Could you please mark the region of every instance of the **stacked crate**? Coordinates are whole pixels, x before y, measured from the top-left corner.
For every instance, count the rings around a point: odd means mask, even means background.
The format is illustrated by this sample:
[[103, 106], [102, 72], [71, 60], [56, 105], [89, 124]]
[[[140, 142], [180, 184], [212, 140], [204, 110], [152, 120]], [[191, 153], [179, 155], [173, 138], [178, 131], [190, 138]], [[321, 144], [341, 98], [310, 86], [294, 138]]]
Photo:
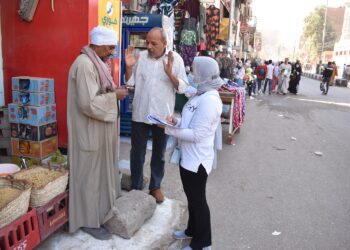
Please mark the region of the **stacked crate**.
[[10, 127], [8, 115], [8, 109], [4, 107], [0, 109], [0, 163], [6, 163], [10, 162], [11, 149], [10, 132]]
[[45, 158], [55, 153], [58, 147], [57, 134], [56, 109], [54, 94], [54, 80], [48, 78], [26, 77], [12, 77], [12, 91], [13, 103], [8, 105], [10, 127], [11, 129], [11, 146], [13, 158], [13, 162], [18, 164], [20, 157], [28, 158], [33, 163], [38, 164]]

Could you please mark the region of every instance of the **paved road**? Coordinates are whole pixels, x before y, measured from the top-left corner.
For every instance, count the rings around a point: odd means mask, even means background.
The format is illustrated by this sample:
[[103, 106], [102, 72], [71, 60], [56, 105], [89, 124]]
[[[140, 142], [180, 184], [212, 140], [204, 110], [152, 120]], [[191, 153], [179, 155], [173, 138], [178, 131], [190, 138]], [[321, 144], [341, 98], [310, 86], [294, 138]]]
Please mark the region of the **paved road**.
[[[213, 249], [218, 250], [254, 249], [271, 250], [275, 249], [296, 250], [300, 249], [313, 250], [327, 250], [350, 249], [350, 89], [337, 87], [332, 87], [326, 97], [320, 94], [318, 81], [302, 78], [299, 95], [263, 95], [253, 100], [247, 100], [246, 118], [240, 134], [236, 136], [236, 146], [225, 145], [219, 156], [219, 167], [210, 175], [207, 190], [208, 201], [211, 208], [213, 239]], [[165, 194], [169, 197], [185, 201], [177, 168], [167, 166], [164, 186]], [[315, 150], [322, 152], [323, 156], [314, 155]], [[272, 235], [275, 230], [280, 235]]]

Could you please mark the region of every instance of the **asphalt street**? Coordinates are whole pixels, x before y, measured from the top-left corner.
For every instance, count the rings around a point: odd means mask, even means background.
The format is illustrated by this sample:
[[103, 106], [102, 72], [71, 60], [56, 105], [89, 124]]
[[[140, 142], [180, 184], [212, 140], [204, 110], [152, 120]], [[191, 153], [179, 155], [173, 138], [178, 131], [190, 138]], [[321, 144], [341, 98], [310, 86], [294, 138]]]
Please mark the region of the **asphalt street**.
[[[264, 250], [282, 249], [287, 250], [327, 250], [350, 249], [350, 88], [331, 87], [327, 96], [321, 95], [318, 81], [302, 77], [298, 95], [262, 95], [252, 100], [247, 100], [245, 121], [239, 134], [235, 136], [235, 146], [225, 145], [219, 154], [218, 167], [209, 177], [207, 188], [207, 196], [211, 211], [213, 250], [259, 249]], [[167, 197], [187, 202], [182, 190], [178, 168], [167, 164], [163, 188]], [[222, 130], [227, 131], [227, 125]], [[322, 155], [315, 155], [319, 151]]]

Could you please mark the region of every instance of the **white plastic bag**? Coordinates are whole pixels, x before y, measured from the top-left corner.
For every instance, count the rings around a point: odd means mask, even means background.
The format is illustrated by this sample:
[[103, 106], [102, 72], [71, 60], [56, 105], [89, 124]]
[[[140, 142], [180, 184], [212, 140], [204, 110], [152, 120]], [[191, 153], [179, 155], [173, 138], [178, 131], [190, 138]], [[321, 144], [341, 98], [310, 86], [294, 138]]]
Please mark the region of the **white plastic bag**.
[[178, 146], [176, 146], [173, 151], [170, 158], [170, 163], [178, 166], [180, 162], [181, 154], [180, 147]]

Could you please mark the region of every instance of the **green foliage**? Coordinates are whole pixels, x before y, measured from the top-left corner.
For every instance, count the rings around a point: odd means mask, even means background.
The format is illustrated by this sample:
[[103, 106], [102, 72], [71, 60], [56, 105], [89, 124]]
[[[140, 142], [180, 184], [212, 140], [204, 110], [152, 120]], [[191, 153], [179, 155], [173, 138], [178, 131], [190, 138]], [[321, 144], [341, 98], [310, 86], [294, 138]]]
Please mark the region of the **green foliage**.
[[[311, 58], [316, 59], [320, 58], [321, 53], [322, 49], [322, 44], [324, 24], [326, 6], [319, 6], [304, 19], [304, 25], [302, 37], [305, 42], [307, 46], [306, 48], [310, 57]], [[324, 47], [323, 51], [330, 50], [334, 50], [334, 44], [336, 41], [336, 36], [334, 28], [327, 24], [326, 27], [326, 31], [324, 43]]]
[[60, 164], [64, 163], [66, 162], [66, 158], [64, 157], [60, 151], [61, 150], [57, 150], [53, 156], [52, 156], [50, 161], [53, 163]]

